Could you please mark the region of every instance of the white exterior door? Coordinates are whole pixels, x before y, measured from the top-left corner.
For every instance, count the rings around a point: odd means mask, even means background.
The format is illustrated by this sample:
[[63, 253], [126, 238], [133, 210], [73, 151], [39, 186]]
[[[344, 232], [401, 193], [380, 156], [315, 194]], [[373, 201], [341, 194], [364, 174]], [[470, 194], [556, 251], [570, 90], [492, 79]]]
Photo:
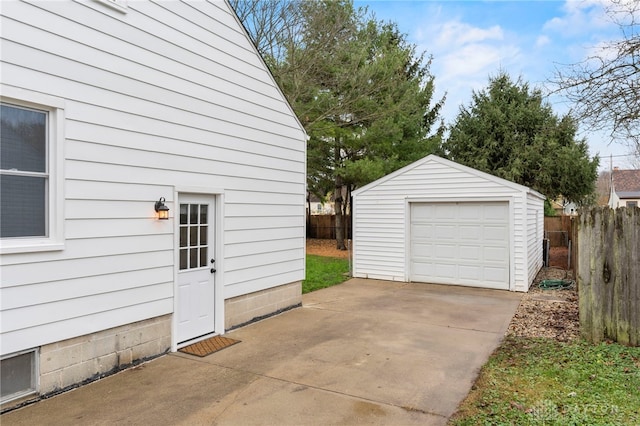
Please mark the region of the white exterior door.
[[204, 195], [181, 195], [179, 197], [179, 237], [179, 267], [178, 276], [176, 312], [177, 318], [177, 343], [185, 342], [215, 332], [215, 255], [214, 250], [215, 210], [215, 197]]
[[496, 202], [450, 202], [410, 203], [410, 250], [409, 273], [411, 281], [472, 286], [501, 289], [509, 289], [510, 266], [509, 259], [509, 202], [494, 201]]

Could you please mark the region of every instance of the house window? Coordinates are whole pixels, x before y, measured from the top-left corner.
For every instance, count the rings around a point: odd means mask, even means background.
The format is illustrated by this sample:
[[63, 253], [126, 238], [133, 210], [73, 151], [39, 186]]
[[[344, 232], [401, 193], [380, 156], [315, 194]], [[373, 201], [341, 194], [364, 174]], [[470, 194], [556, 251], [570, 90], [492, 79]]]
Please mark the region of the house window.
[[59, 99], [19, 89], [3, 86], [0, 102], [0, 236], [1, 242], [0, 249], [2, 253], [54, 250], [63, 249], [63, 177], [62, 172], [64, 135], [63, 131], [64, 115], [64, 103]]
[[626, 203], [626, 207], [638, 207], [638, 202], [636, 201], [627, 201]]
[[36, 392], [37, 388], [37, 377], [38, 377], [36, 360], [38, 351], [32, 350], [25, 352], [11, 355], [5, 358], [0, 361], [0, 401], [5, 402]]
[[48, 111], [35, 110], [2, 103], [0, 113], [1, 121], [0, 138], [0, 154], [1, 194], [0, 207], [2, 212], [0, 226], [0, 238], [27, 237], [48, 237], [47, 214], [48, 196], [47, 191], [49, 176], [47, 138]]

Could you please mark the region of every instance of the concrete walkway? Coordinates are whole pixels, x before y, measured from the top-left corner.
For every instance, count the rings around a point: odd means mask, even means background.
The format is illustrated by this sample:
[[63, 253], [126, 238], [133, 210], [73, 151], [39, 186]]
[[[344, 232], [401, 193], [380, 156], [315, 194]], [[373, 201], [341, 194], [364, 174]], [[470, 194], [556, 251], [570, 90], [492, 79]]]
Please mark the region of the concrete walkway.
[[178, 353], [165, 356], [75, 390], [5, 414], [0, 419], [1, 425], [88, 424], [194, 425], [205, 424], [236, 425], [352, 425], [361, 424], [444, 425], [467, 394], [480, 368], [500, 342], [522, 296], [509, 292], [446, 286], [353, 279], [344, 284], [305, 295], [302, 307], [234, 331], [225, 335], [243, 342], [203, 358]]

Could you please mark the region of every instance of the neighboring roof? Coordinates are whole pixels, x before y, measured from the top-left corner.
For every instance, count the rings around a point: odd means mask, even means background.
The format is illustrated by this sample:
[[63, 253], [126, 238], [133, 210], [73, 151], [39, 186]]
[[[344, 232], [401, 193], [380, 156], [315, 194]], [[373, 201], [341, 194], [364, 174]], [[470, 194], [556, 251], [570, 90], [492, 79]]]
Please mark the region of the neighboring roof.
[[363, 187], [358, 189], [352, 193], [353, 197], [393, 178], [422, 165], [429, 162], [435, 162], [476, 176], [517, 190], [529, 193], [542, 199], [546, 199], [545, 196], [530, 188], [475, 169], [440, 157], [433, 154], [431, 154], [377, 180]]
[[640, 197], [640, 170], [613, 170], [613, 188], [619, 198], [636, 198]]

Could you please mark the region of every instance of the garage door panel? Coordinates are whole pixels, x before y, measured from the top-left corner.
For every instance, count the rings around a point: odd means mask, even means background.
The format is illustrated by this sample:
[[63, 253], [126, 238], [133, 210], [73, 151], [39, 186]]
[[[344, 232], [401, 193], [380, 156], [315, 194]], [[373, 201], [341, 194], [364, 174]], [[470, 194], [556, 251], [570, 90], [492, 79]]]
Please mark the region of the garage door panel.
[[484, 280], [490, 282], [498, 282], [502, 283], [508, 279], [508, 275], [503, 267], [498, 268], [486, 267], [484, 269]]
[[502, 263], [507, 256], [508, 256], [508, 252], [505, 247], [486, 247], [483, 251], [484, 257], [483, 255], [483, 260], [487, 262], [498, 262]]
[[457, 274], [458, 265], [450, 263], [434, 263], [435, 276], [442, 279], [446, 279]]
[[458, 214], [456, 206], [448, 203], [443, 203], [439, 204], [433, 204], [431, 216], [426, 217], [429, 219], [443, 219], [447, 220], [452, 217], [457, 217]]
[[459, 253], [458, 255], [459, 259], [465, 260], [467, 261], [472, 260], [479, 261], [482, 257], [482, 250], [481, 246], [477, 245], [472, 246], [468, 245], [459, 245]]
[[410, 236], [411, 242], [410, 265], [410, 279], [414, 281], [508, 289], [509, 285], [509, 213], [508, 202], [454, 202], [452, 203], [411, 203], [410, 208], [411, 219]]
[[433, 274], [434, 269], [435, 270], [433, 262], [423, 261], [424, 262], [420, 262], [416, 263], [415, 267], [414, 272], [416, 276], [428, 276], [429, 274]]
[[482, 228], [482, 235], [485, 240], [496, 241], [508, 241], [508, 228], [505, 226], [496, 226], [484, 225]]
[[470, 220], [477, 221], [483, 218], [483, 210], [478, 208], [478, 206], [473, 206], [466, 204], [462, 203], [458, 205], [458, 218], [464, 220]]
[[452, 240], [456, 239], [458, 235], [458, 230], [456, 226], [450, 225], [437, 224], [434, 228], [434, 232], [433, 234], [434, 238], [442, 240]]
[[502, 205], [498, 204], [490, 204], [484, 206], [482, 210], [483, 212], [484, 219], [496, 221], [508, 221], [508, 207], [505, 202]]
[[448, 244], [438, 244], [434, 244], [434, 249], [432, 257], [437, 260], [456, 260], [458, 257], [458, 248], [456, 245]]
[[459, 235], [460, 239], [467, 241], [476, 241], [481, 239], [483, 235], [483, 231], [482, 227], [478, 227], [477, 225], [459, 225]]
[[411, 228], [417, 240], [426, 240], [431, 239], [435, 237], [434, 226], [429, 224], [413, 224]]
[[429, 221], [433, 219], [434, 215], [434, 205], [425, 205], [424, 208], [416, 210], [411, 216], [411, 220], [416, 222], [425, 221]]
[[482, 275], [482, 267], [479, 265], [459, 265], [458, 271], [459, 273], [459, 278], [462, 280], [472, 280], [470, 281], [476, 280], [478, 276]]
[[415, 257], [425, 263], [429, 259], [434, 257], [436, 252], [435, 252], [433, 243], [416, 243], [412, 244], [412, 253], [416, 253]]

